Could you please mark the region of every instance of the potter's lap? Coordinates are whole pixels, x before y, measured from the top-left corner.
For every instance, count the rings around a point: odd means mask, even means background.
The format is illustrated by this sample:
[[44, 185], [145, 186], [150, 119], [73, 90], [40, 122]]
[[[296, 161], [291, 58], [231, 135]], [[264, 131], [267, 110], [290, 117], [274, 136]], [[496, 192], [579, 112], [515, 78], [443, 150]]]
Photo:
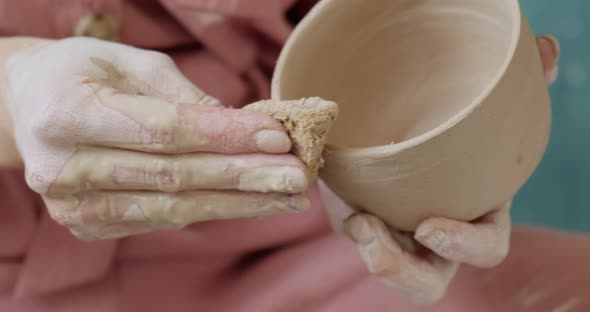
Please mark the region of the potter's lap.
[[[15, 301], [8, 298], [13, 289], [15, 280], [24, 263], [14, 263], [13, 259], [26, 253], [26, 242], [17, 248], [3, 243], [0, 254], [10, 260], [0, 260], [0, 271], [2, 275], [0, 307], [7, 311], [43, 309], [53, 306], [58, 311], [62, 311], [80, 300], [89, 303], [99, 311], [107, 311], [120, 304], [128, 307], [127, 311], [151, 311], [165, 303], [177, 307], [177, 311], [188, 311], [196, 306], [219, 307], [218, 311], [233, 311], [200, 296], [194, 285], [206, 282], [217, 281], [223, 291], [244, 304], [268, 305], [271, 297], [242, 298], [239, 294], [248, 293], [242, 286], [249, 285], [252, 294], [265, 292], [257, 290], [256, 285], [267, 284], [267, 289], [280, 288], [286, 280], [290, 280], [289, 289], [273, 294], [272, 298], [280, 297], [288, 299], [303, 293], [318, 301], [309, 311], [358, 311], [362, 309], [380, 311], [393, 306], [400, 311], [432, 311], [432, 308], [414, 306], [366, 274], [363, 265], [357, 257], [352, 243], [337, 234], [330, 234], [315, 186], [310, 192], [313, 208], [299, 215], [279, 216], [256, 220], [242, 220], [202, 223], [181, 231], [168, 231], [138, 236], [123, 240], [118, 251], [118, 270], [112, 269], [98, 281], [79, 286], [73, 290], [49, 296], [45, 299]], [[436, 311], [549, 311], [557, 307], [572, 306], [571, 311], [587, 311], [590, 304], [583, 296], [590, 292], [590, 274], [583, 270], [590, 258], [590, 237], [530, 228], [519, 228], [514, 231], [511, 251], [505, 263], [493, 270], [481, 270], [464, 267], [450, 288], [448, 297], [436, 306]], [[219, 273], [229, 269], [234, 270], [238, 259], [246, 253], [267, 248], [273, 246], [289, 246], [268, 254], [255, 265], [241, 267], [240, 280]], [[17, 175], [3, 175], [2, 186], [12, 185], [11, 196], [1, 194], [14, 203], [32, 198], [29, 191], [18, 198], [16, 190], [25, 188], [23, 179]], [[18, 222], [27, 216], [18, 217], [17, 211], [30, 211], [26, 214], [34, 214], [35, 205], [22, 205], [18, 210], [16, 205], [1, 209], [13, 217], [1, 219], [10, 222]], [[310, 284], [297, 277], [309, 275], [321, 277], [315, 283], [330, 294], [321, 293], [321, 298], [313, 296], [318, 290], [309, 291]], [[163, 281], [168, 285], [165, 291], [160, 287], [129, 287], [133, 285], [160, 285]], [[336, 277], [342, 278], [331, 285], [321, 284]], [[158, 298], [158, 302], [150, 302], [149, 297]], [[267, 281], [263, 276], [273, 276]], [[156, 244], [162, 248], [153, 249]]]

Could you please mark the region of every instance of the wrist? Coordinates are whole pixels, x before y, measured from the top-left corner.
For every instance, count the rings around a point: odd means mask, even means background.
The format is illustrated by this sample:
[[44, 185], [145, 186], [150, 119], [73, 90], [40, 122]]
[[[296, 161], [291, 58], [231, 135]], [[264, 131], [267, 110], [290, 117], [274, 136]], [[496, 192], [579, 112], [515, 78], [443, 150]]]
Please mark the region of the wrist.
[[11, 168], [20, 168], [23, 166], [22, 161], [17, 149], [14, 137], [13, 122], [6, 94], [8, 87], [7, 63], [12, 56], [32, 46], [47, 41], [43, 39], [26, 37], [4, 37], [0, 39], [0, 169]]

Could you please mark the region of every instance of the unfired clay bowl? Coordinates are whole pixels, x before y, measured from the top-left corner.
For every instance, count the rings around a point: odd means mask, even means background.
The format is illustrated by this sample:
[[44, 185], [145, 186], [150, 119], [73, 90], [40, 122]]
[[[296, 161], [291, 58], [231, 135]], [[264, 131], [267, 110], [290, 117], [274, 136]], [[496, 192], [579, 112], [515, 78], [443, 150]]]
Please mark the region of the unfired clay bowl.
[[340, 115], [330, 134], [325, 154], [326, 166], [319, 175], [333, 191], [353, 206], [379, 216], [395, 229], [411, 231], [425, 218], [436, 216], [471, 221], [511, 200], [538, 164], [546, 148], [550, 130], [550, 105], [536, 43], [516, 0], [322, 0], [295, 30], [281, 54], [273, 80], [272, 95], [274, 99], [286, 100], [317, 96], [339, 103]]

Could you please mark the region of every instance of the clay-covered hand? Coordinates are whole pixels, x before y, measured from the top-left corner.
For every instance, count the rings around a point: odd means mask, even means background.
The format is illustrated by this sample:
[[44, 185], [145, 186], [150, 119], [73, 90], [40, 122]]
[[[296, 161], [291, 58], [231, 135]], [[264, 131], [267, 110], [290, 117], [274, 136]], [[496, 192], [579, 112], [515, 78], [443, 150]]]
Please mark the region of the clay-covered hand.
[[[500, 264], [508, 253], [511, 226], [509, 210], [511, 204], [507, 204], [471, 223], [461, 222], [443, 218], [433, 218], [425, 220], [419, 225], [415, 233], [402, 233], [389, 228], [378, 218], [370, 214], [356, 212], [328, 189], [325, 184], [320, 183], [320, 191], [333, 226], [336, 230], [345, 232], [356, 244], [358, 250], [370, 273], [382, 279], [387, 285], [396, 290], [414, 302], [427, 304], [436, 302], [443, 297], [459, 266], [463, 263], [482, 268], [488, 268]], [[547, 83], [551, 85], [557, 76], [557, 62], [559, 55], [558, 42], [552, 36], [544, 36], [537, 39]]]
[[216, 101], [191, 84], [179, 71], [171, 59], [163, 54], [93, 39], [74, 38], [35, 44], [15, 54], [8, 60], [4, 101], [13, 120], [13, 134], [26, 170], [26, 181], [31, 188], [41, 194], [52, 217], [82, 239], [98, 239], [113, 238], [165, 228], [179, 228], [198, 221], [233, 218], [256, 217], [270, 214], [300, 211], [310, 206], [305, 193], [308, 185], [306, 170], [301, 161], [288, 154], [291, 143], [282, 125], [271, 117], [255, 112], [222, 108]]

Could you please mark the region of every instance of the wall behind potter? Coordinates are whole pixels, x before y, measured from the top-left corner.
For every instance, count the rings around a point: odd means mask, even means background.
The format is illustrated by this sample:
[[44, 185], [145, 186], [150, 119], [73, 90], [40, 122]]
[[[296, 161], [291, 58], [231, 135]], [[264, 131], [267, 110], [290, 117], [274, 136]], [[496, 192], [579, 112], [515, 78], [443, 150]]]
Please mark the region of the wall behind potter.
[[542, 163], [514, 201], [513, 214], [515, 222], [549, 226], [569, 230], [590, 232], [590, 55], [590, 0], [569, 0], [565, 1], [547, 0], [521, 0], [521, 4], [536, 34], [552, 33], [560, 40], [562, 53], [560, 64], [560, 77], [551, 90], [553, 105], [553, 131], [549, 148]]

